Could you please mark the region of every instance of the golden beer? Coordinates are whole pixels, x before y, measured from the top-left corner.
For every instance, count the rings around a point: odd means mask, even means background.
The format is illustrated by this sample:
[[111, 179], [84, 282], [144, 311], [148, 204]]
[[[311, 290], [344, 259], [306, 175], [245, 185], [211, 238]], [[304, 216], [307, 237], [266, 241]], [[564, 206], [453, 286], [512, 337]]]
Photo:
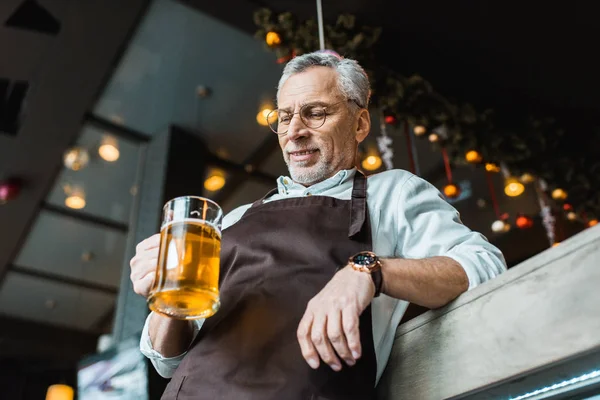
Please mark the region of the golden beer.
[[219, 293], [218, 289], [220, 258], [221, 236], [220, 232], [216, 227], [200, 219], [186, 218], [181, 220], [169, 222], [161, 228], [160, 249], [157, 269], [154, 284], [149, 301], [149, 306], [151, 310], [179, 319], [192, 319], [205, 318], [214, 314], [219, 309]]

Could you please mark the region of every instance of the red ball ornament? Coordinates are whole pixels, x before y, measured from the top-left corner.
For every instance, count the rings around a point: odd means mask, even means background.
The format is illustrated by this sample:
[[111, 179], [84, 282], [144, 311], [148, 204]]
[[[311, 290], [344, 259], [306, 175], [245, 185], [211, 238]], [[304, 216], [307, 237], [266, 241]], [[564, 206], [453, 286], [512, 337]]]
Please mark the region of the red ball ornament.
[[385, 116], [384, 120], [386, 124], [392, 125], [396, 123], [396, 118], [392, 115], [387, 115], [389, 116]]
[[518, 217], [517, 216], [516, 223], [517, 227], [521, 229], [527, 229], [532, 227], [533, 225], [533, 219], [528, 216], [522, 215]]
[[0, 182], [0, 204], [5, 203], [17, 197], [21, 189], [21, 185], [19, 181], [14, 179], [10, 179], [5, 181]]

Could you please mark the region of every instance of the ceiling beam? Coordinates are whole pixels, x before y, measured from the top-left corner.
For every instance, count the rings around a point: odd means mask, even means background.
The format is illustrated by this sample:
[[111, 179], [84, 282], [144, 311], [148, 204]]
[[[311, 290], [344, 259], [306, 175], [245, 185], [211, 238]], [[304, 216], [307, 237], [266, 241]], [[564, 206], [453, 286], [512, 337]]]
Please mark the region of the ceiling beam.
[[[62, 155], [66, 148], [74, 143], [80, 132], [85, 113], [91, 108], [112, 71], [150, 0], [94, 0], [70, 2], [63, 21], [61, 33], [49, 43], [49, 50], [41, 65], [37, 66], [34, 78], [35, 90], [30, 91], [26, 100], [27, 107], [20, 130], [16, 136], [3, 141], [0, 150], [0, 169], [4, 176], [20, 177], [26, 182], [19, 198], [0, 207], [0, 281], [4, 277], [8, 266], [16, 255], [37, 215], [39, 206], [47, 195], [62, 166]], [[18, 33], [8, 28], [1, 29], [12, 34], [0, 35], [0, 53], [14, 71], [19, 70], [19, 63], [24, 62], [22, 55], [31, 51], [31, 40], [36, 34], [32, 32]]]
[[79, 279], [44, 271], [39, 270], [27, 267], [12, 265], [8, 270], [12, 272], [31, 277], [43, 279], [45, 280], [77, 287], [83, 289], [92, 290], [108, 294], [115, 295], [118, 293], [118, 288], [113, 286], [99, 283], [86, 281]]
[[0, 351], [0, 358], [6, 358], [13, 357], [21, 359], [30, 358], [43, 358], [47, 357], [56, 359], [78, 361], [84, 354], [95, 353], [98, 335], [65, 328], [8, 317], [0, 316]]

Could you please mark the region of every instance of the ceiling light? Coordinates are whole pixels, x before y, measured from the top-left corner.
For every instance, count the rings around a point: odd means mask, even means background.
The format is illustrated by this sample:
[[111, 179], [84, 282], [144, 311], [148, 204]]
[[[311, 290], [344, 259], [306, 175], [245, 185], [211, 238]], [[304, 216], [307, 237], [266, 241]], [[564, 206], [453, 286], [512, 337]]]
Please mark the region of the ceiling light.
[[86, 201], [84, 197], [80, 195], [75, 194], [70, 196], [65, 199], [65, 205], [70, 208], [75, 209], [81, 209], [85, 207], [86, 205]]
[[268, 119], [272, 109], [268, 108], [264, 108], [257, 114], [256, 119], [259, 124], [263, 126], [268, 126], [269, 122], [273, 122], [276, 118], [276, 113], [271, 114], [269, 121]]
[[372, 171], [376, 170], [380, 168], [382, 164], [382, 158], [376, 155], [371, 155], [367, 157], [362, 161], [362, 166], [365, 170]]
[[225, 178], [225, 174], [221, 171], [217, 170], [213, 170], [205, 181], [204, 184], [205, 189], [212, 192], [220, 190], [224, 186], [226, 181]]
[[109, 136], [104, 136], [98, 150], [100, 157], [106, 161], [110, 162], [114, 162], [118, 160], [120, 156], [120, 152], [116, 138]]
[[70, 148], [65, 152], [63, 156], [63, 160], [65, 167], [74, 171], [77, 171], [85, 167], [89, 162], [89, 154], [85, 148], [78, 146]]

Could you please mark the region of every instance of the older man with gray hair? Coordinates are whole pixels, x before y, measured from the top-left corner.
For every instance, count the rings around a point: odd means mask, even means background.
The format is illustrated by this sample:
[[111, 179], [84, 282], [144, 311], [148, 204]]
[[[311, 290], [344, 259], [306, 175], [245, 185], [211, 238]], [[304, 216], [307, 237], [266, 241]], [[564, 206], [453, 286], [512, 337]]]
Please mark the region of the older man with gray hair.
[[[465, 291], [505, 271], [503, 255], [481, 235], [462, 225], [457, 211], [443, 200], [438, 190], [420, 178], [402, 170], [392, 170], [366, 177], [354, 167], [359, 144], [368, 136], [371, 124], [368, 108], [370, 91], [368, 77], [356, 61], [321, 52], [297, 56], [286, 65], [278, 87], [276, 116], [269, 126], [278, 137], [290, 177], [279, 177], [276, 188], [257, 202], [234, 209], [223, 221], [221, 264], [221, 308], [216, 315], [204, 321], [181, 321], [151, 312], [141, 337], [141, 349], [163, 377], [172, 377], [163, 399], [374, 399], [376, 386], [389, 358], [395, 331], [410, 302], [430, 309], [444, 306]], [[138, 244], [136, 256], [131, 260], [131, 277], [136, 293], [148, 297], [158, 256], [159, 237], [155, 235]]]

